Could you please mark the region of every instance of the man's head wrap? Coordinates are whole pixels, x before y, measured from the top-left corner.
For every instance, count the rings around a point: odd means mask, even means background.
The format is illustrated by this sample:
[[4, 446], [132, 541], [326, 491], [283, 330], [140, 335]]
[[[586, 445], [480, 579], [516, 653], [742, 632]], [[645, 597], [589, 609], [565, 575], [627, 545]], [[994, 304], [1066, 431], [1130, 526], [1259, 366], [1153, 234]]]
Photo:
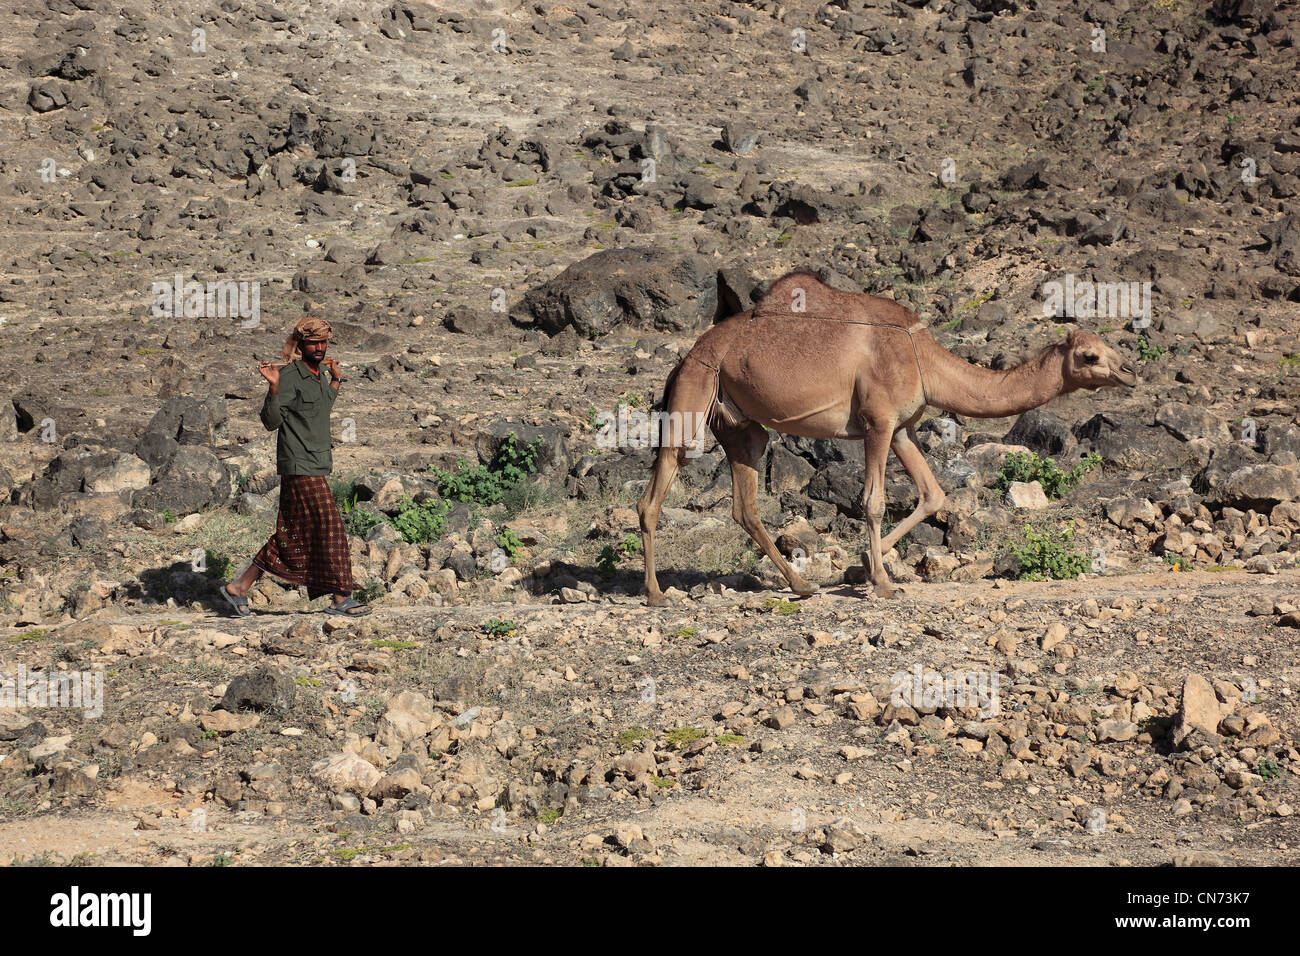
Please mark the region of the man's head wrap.
[[332, 328], [328, 322], [322, 319], [314, 317], [303, 317], [295, 326], [282, 349], [281, 358], [285, 363], [289, 363], [302, 357], [301, 344], [306, 341], [333, 341], [333, 335]]

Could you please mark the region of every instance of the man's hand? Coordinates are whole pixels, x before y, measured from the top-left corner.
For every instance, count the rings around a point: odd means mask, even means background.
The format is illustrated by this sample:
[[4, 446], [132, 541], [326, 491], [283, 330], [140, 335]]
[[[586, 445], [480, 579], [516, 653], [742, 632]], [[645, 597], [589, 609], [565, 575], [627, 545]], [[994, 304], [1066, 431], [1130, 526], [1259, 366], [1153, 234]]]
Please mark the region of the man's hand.
[[343, 377], [337, 361], [331, 357], [327, 357], [320, 362], [327, 370], [330, 374], [332, 379], [340, 379]]
[[277, 393], [280, 375], [279, 369], [269, 362], [263, 362], [258, 365], [257, 370], [269, 383], [272, 395]]

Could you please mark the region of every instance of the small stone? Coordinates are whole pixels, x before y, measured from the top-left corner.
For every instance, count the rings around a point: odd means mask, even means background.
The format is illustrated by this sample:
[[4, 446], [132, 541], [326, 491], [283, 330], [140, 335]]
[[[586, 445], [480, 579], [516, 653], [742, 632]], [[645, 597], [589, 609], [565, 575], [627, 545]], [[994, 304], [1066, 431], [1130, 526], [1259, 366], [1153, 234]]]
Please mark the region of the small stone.
[[794, 710], [789, 707], [782, 707], [772, 714], [764, 721], [765, 725], [778, 730], [783, 730], [795, 722], [796, 716]]
[[316, 762], [310, 769], [311, 775], [335, 791], [365, 794], [380, 780], [382, 775], [378, 769], [358, 755], [342, 753], [330, 756]]
[[1206, 679], [1196, 674], [1190, 674], [1185, 678], [1182, 691], [1180, 707], [1173, 737], [1175, 745], [1180, 746], [1197, 729], [1212, 735], [1216, 734], [1221, 716], [1220, 706], [1213, 687]]
[[756, 147], [760, 134], [758, 130], [746, 125], [734, 122], [728, 122], [723, 128], [722, 143], [727, 150], [738, 156], [746, 156]]
[[1114, 686], [1117, 693], [1124, 695], [1130, 695], [1136, 692], [1141, 685], [1140, 679], [1136, 673], [1131, 671], [1121, 671], [1116, 675]]
[[1106, 720], [1099, 723], [1097, 729], [1098, 740], [1102, 742], [1121, 742], [1134, 739], [1138, 732], [1138, 725], [1130, 721], [1118, 720]]
[[626, 849], [631, 846], [634, 841], [642, 840], [644, 838], [642, 828], [633, 824], [627, 824], [616, 829], [612, 835], [613, 842], [620, 847]]
[[1003, 762], [1000, 769], [1000, 776], [1005, 779], [1022, 779], [1027, 777], [1028, 773], [1023, 763], [1020, 760], [1012, 758]]
[[413, 833], [423, 828], [424, 824], [424, 819], [422, 814], [417, 810], [402, 810], [397, 814], [396, 827], [398, 833], [405, 834]]
[[1064, 625], [1059, 622], [1055, 622], [1049, 626], [1046, 632], [1040, 639], [1040, 648], [1045, 652], [1050, 651], [1066, 639], [1068, 632]]
[[413, 792], [421, 785], [421, 778], [419, 772], [413, 768], [407, 768], [386, 775], [379, 779], [371, 788], [368, 794], [374, 800], [394, 799], [400, 799]]
[[826, 832], [826, 839], [822, 846], [823, 851], [829, 853], [844, 853], [849, 852], [862, 845], [866, 837], [865, 832], [850, 820], [841, 820], [831, 826]]
[[205, 731], [225, 734], [238, 732], [251, 729], [257, 726], [261, 719], [259, 714], [233, 714], [227, 711], [219, 709], [203, 715], [199, 719], [200, 727]]
[[1030, 482], [1011, 482], [1006, 493], [1006, 502], [1016, 509], [1039, 510], [1049, 507], [1050, 503], [1041, 485], [1036, 481]]
[[330, 805], [332, 809], [352, 813], [358, 812], [361, 805], [360, 800], [356, 795], [349, 793], [336, 793], [330, 795]]
[[29, 749], [28, 756], [33, 761], [38, 761], [55, 755], [67, 749], [72, 740], [72, 734], [49, 737]]

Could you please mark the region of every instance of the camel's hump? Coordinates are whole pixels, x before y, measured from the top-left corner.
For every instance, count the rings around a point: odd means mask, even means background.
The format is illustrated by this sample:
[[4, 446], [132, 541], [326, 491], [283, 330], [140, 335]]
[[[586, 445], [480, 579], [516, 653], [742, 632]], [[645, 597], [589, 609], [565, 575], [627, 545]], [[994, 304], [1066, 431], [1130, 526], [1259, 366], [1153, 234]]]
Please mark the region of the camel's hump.
[[911, 328], [923, 325], [915, 313], [891, 299], [861, 293], [841, 291], [828, 286], [812, 273], [800, 271], [788, 274], [776, 280], [751, 311], [756, 322], [766, 318], [781, 318], [834, 319]]

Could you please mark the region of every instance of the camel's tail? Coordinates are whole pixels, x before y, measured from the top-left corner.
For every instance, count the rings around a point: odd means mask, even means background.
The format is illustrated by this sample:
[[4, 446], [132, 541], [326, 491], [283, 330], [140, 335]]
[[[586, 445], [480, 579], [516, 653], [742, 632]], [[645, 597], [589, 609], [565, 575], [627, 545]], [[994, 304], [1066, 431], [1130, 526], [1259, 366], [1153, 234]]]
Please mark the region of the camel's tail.
[[666, 379], [662, 392], [659, 398], [652, 406], [652, 410], [659, 411], [663, 411], [667, 409], [668, 401], [673, 389], [676, 380], [688, 356], [683, 356], [670, 372]]

